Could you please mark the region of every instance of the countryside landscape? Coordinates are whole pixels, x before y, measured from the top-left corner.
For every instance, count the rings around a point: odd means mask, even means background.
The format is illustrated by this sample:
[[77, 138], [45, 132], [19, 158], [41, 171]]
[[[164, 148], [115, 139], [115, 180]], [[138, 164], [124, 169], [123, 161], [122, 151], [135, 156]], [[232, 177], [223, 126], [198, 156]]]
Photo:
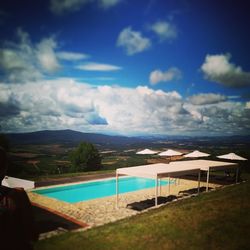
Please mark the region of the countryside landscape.
[[[206, 248], [232, 249], [245, 248], [249, 242], [248, 232], [249, 222], [249, 193], [250, 189], [249, 184], [250, 170], [248, 161], [237, 161], [241, 168], [240, 185], [229, 187], [191, 199], [181, 201], [143, 214], [134, 218], [130, 218], [82, 232], [75, 232], [49, 215], [34, 210], [35, 218], [43, 234], [60, 226], [68, 229], [62, 233], [57, 233], [57, 236], [38, 241], [35, 245], [35, 249], [101, 249], [126, 249], [130, 248], [137, 249], [156, 249], [174, 249], [178, 248], [195, 249]], [[136, 155], [138, 151], [145, 148], [153, 149], [160, 152], [171, 148], [183, 153], [187, 153], [197, 149], [212, 155], [208, 159], [219, 160], [215, 156], [232, 151], [249, 159], [249, 137], [245, 136], [225, 137], [175, 137], [171, 136], [141, 137], [112, 136], [101, 134], [85, 133], [69, 130], [57, 131], [44, 131], [16, 134], [8, 134], [4, 135], [9, 143], [9, 154], [10, 160], [9, 175], [36, 181], [36, 185], [40, 183], [56, 183], [61, 180], [69, 181], [69, 177], [94, 176], [98, 174], [110, 174], [114, 176], [116, 168], [129, 167], [160, 162], [169, 162], [168, 158], [155, 155]], [[101, 155], [101, 164], [97, 171], [74, 171], [69, 156], [72, 151], [83, 141], [93, 143]], [[213, 173], [225, 178], [225, 172]], [[172, 161], [186, 160], [181, 158], [176, 159], [171, 158]], [[142, 240], [145, 237], [151, 239], [146, 242]], [[226, 186], [232, 182], [226, 181]], [[155, 227], [159, 228], [155, 233]], [[50, 223], [46, 222], [49, 217]], [[42, 226], [45, 222], [46, 227]]]
[[[71, 167], [71, 163], [69, 157], [71, 152], [77, 147], [80, 142], [88, 142], [93, 143], [100, 153], [102, 160], [98, 170], [108, 172], [121, 167], [127, 167], [147, 164], [159, 161], [164, 161], [161, 156], [143, 155], [136, 155], [137, 151], [148, 148], [161, 152], [168, 149], [173, 149], [181, 152], [186, 153], [196, 150], [204, 151], [212, 155], [210, 158], [216, 160], [216, 156], [224, 154], [232, 151], [249, 159], [250, 136], [218, 137], [180, 137], [174, 136], [136, 137], [114, 136], [90, 133], [85, 133], [69, 130], [58, 131], [42, 131], [30, 133], [12, 134], [5, 135], [9, 141], [10, 147], [10, 160], [11, 162], [8, 174], [17, 177], [37, 180], [51, 176], [56, 175], [57, 177], [64, 176], [70, 173], [74, 173]], [[242, 165], [246, 165], [249, 163], [243, 162]]]
[[0, 250], [82, 250], [157, 250], [218, 250], [244, 250], [250, 247], [250, 34], [250, 6], [248, 0], [80, 0], [1, 0], [0, 5], [0, 237]]

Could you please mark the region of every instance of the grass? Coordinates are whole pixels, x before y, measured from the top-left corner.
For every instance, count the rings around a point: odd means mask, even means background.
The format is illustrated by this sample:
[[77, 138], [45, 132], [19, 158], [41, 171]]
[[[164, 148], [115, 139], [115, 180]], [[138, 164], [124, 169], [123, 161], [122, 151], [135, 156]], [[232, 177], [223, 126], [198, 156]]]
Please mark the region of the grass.
[[[88, 230], [89, 231], [74, 233], [68, 233], [35, 243], [35, 250], [46, 249], [131, 249], [249, 249], [250, 241], [250, 183], [246, 182], [240, 184], [224, 188], [214, 192], [204, 193], [198, 197], [180, 201], [168, 205], [139, 215], [110, 224]], [[245, 177], [250, 178], [250, 174], [246, 174]]]

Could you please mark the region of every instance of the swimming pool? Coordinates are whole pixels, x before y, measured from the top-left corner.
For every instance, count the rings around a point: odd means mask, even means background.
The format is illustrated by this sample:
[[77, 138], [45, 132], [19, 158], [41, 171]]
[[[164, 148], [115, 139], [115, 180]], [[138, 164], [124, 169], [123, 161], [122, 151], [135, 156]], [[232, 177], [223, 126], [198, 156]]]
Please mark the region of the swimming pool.
[[[63, 201], [71, 203], [75, 203], [77, 202], [84, 201], [111, 196], [116, 194], [116, 179], [110, 179], [108, 180], [104, 180], [84, 183], [65, 186], [36, 190], [32, 191], [35, 193], [50, 197]], [[155, 180], [151, 179], [142, 178], [134, 177], [119, 178], [119, 193], [124, 193], [149, 188], [155, 187]], [[169, 183], [166, 181], [161, 181], [160, 185], [166, 185]]]

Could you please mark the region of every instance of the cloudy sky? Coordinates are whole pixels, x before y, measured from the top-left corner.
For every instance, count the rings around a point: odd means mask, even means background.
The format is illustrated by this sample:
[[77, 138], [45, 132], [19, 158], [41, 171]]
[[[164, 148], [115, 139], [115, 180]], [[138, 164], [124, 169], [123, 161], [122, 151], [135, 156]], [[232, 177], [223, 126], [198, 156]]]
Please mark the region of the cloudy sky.
[[50, 129], [70, 129], [86, 132], [99, 132], [108, 134], [141, 135], [161, 134], [166, 135], [243, 135], [250, 134], [250, 35], [249, 31], [250, 19], [250, 8], [247, 0], [195, 1], [191, 0], [105, 0], [3, 0], [0, 4], [0, 132], [26, 132]]

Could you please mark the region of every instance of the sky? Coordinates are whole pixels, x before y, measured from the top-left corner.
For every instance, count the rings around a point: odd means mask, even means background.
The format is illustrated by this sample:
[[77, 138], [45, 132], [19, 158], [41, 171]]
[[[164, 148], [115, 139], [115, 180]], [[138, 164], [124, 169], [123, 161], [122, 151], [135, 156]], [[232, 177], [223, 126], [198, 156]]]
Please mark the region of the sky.
[[250, 19], [250, 6], [247, 0], [220, 0], [216, 1], [180, 0], [25, 0], [2, 0], [0, 6], [0, 131], [4, 133], [49, 130], [70, 129], [85, 132], [126, 135], [130, 136], [141, 135], [186, 135], [193, 136], [250, 135], [250, 35], [249, 31]]

